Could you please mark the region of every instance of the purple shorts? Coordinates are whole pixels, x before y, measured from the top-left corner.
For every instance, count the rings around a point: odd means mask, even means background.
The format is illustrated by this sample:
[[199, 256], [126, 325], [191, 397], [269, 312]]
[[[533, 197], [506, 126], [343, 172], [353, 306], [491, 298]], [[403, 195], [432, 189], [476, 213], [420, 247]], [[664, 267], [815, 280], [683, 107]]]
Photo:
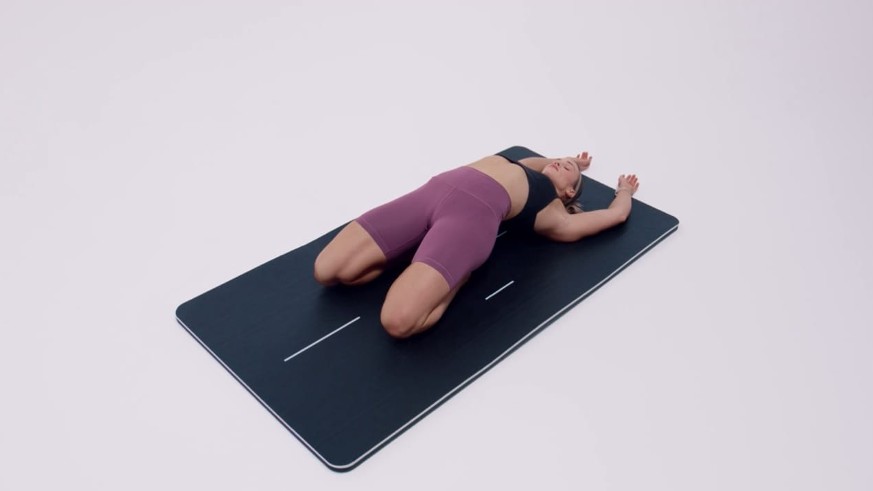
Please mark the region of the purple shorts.
[[397, 257], [420, 243], [412, 261], [428, 264], [440, 272], [452, 290], [468, 274], [483, 264], [492, 251], [500, 224], [511, 205], [508, 193], [497, 181], [472, 167], [460, 167], [435, 176], [418, 189], [363, 214], [356, 220], [373, 238], [389, 261]]

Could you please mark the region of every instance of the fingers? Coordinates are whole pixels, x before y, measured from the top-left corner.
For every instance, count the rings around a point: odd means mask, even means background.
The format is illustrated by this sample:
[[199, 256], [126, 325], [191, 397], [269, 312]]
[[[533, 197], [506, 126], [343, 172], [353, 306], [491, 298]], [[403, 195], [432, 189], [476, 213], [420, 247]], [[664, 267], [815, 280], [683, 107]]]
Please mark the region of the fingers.
[[636, 174], [631, 174], [627, 175], [623, 174], [619, 176], [618, 185], [616, 189], [622, 188], [629, 189], [633, 195], [639, 188], [639, 180]]
[[581, 172], [589, 168], [593, 159], [593, 157], [587, 151], [581, 153], [576, 156], [576, 162], [578, 167]]

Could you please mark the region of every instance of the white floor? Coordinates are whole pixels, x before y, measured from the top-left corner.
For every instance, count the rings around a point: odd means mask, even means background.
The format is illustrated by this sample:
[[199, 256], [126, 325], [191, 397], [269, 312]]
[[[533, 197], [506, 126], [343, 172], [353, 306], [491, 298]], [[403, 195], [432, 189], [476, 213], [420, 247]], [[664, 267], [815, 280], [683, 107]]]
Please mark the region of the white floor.
[[[407, 2], [274, 2], [3, 2], [0, 6], [0, 385], [0, 488], [102, 490], [207, 489], [415, 489], [804, 490], [873, 488], [873, 381], [871, 185], [873, 153], [873, 4], [865, 1], [617, 2]], [[435, 174], [516, 143], [556, 157], [589, 150], [596, 156], [589, 175], [611, 185], [620, 173], [636, 172], [643, 183], [638, 198], [680, 218], [679, 230], [536, 338], [351, 473], [338, 475], [326, 469], [176, 323], [173, 310], [185, 300], [308, 241]]]

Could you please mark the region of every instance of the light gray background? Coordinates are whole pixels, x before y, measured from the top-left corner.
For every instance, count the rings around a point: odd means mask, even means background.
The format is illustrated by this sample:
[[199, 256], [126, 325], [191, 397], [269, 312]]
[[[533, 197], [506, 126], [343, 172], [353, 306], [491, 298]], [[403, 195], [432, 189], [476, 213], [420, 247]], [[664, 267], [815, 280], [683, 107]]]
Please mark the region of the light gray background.
[[[4, 2], [0, 3], [0, 326], [0, 382], [0, 489], [343, 489], [422, 490], [508, 488], [645, 490], [860, 490], [873, 488], [871, 282], [870, 167], [873, 162], [873, 5], [869, 2], [533, 2], [316, 2]], [[366, 210], [415, 187], [431, 175], [515, 144], [555, 157], [591, 150], [591, 176], [613, 186], [619, 173], [636, 172], [643, 182], [637, 197], [681, 219], [679, 231], [492, 370], [348, 475], [326, 469], [175, 322], [176, 305], [314, 238]]]

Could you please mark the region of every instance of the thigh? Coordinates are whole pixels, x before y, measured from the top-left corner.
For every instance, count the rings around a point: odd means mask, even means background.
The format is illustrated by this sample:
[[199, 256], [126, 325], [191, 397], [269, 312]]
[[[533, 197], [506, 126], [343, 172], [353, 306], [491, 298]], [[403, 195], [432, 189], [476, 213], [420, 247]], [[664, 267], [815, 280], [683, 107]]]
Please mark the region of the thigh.
[[[474, 203], [469, 203], [467, 207], [454, 213], [444, 215], [437, 219], [422, 241], [412, 261], [425, 263], [442, 274], [450, 290], [459, 284], [473, 271], [485, 262], [493, 250], [500, 221], [491, 211], [478, 206]], [[463, 200], [459, 200], [451, 205], [455, 207], [463, 204]]]
[[327, 245], [319, 254], [315, 261], [315, 278], [326, 286], [338, 282], [350, 284], [363, 279], [363, 275], [373, 271], [368, 280], [378, 274], [386, 263], [386, 257], [376, 242], [370, 235], [359, 223], [352, 221], [343, 228]]
[[396, 258], [420, 243], [427, 232], [433, 209], [445, 196], [448, 190], [438, 182], [432, 180], [423, 186], [409, 193], [373, 209], [358, 217], [356, 221], [373, 239], [389, 261]]
[[386, 263], [386, 257], [373, 237], [356, 221], [352, 221], [343, 228], [323, 249], [319, 257], [332, 263], [357, 264], [363, 267], [374, 264]]
[[[406, 268], [390, 287], [382, 311], [382, 321], [385, 328], [396, 336], [404, 337], [428, 328], [438, 321], [461, 286], [473, 271], [485, 261], [493, 248], [499, 219], [490, 218], [487, 222], [471, 219], [447, 220], [441, 217], [434, 224], [421, 243], [410, 266]], [[476, 217], [475, 210], [468, 210], [462, 217]], [[496, 222], [492, 230], [491, 221]]]

